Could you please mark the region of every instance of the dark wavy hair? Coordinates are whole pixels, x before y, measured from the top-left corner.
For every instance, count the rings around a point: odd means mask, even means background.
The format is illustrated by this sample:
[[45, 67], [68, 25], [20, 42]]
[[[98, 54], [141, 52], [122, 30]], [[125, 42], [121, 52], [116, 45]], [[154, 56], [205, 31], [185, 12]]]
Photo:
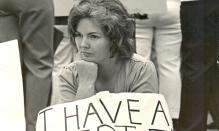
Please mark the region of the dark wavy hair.
[[134, 51], [134, 23], [132, 19], [131, 20], [127, 11], [119, 0], [80, 0], [79, 4], [74, 5], [70, 12], [68, 20], [68, 29], [70, 36], [71, 41], [75, 46], [75, 39], [74, 41], [77, 26], [81, 19], [85, 18], [89, 18], [94, 19], [99, 23], [103, 32], [110, 40], [112, 44], [111, 49], [110, 47], [111, 57], [115, 55], [122, 58], [129, 58], [133, 55]]

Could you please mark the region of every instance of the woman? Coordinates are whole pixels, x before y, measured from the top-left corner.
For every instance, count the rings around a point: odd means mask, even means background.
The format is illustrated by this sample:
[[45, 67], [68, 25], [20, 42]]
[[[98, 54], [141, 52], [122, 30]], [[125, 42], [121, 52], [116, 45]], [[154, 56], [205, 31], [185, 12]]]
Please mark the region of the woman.
[[59, 77], [60, 83], [60, 98], [61, 102], [68, 102], [84, 98], [91, 96], [100, 91], [108, 91], [113, 93], [126, 92], [153, 93], [158, 92], [158, 82], [155, 68], [151, 61], [143, 61], [143, 58], [134, 53], [133, 40], [134, 25], [132, 20], [128, 19], [128, 13], [119, 0], [81, 0], [77, 5], [73, 7], [70, 13], [68, 26], [71, 40], [77, 50], [78, 60], [65, 67]]

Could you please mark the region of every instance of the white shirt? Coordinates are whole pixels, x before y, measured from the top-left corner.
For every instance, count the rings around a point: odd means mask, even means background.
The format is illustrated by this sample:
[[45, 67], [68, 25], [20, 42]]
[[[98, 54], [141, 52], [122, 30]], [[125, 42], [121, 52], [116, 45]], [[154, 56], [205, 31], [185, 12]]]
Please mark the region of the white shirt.
[[166, 11], [167, 9], [167, 3], [166, 5], [167, 0], [137, 0], [137, 3], [136, 0], [120, 0], [126, 8], [130, 14], [135, 13], [139, 13], [144, 14], [146, 12], [147, 14], [156, 13], [161, 13]]

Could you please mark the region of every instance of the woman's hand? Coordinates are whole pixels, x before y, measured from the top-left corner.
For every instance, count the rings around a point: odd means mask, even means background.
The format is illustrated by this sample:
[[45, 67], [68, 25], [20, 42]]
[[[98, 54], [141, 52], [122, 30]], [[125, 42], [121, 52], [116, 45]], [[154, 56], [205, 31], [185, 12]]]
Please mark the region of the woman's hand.
[[97, 77], [97, 72], [98, 68], [96, 63], [95, 65], [95, 63], [82, 60], [78, 60], [80, 61], [75, 61], [76, 67], [78, 73], [79, 79], [79, 83], [76, 96], [76, 99], [81, 99], [89, 97], [95, 94], [96, 93], [95, 90], [95, 84]]
[[97, 64], [95, 63], [82, 60], [77, 61], [75, 62], [77, 71], [79, 76], [79, 83], [84, 83], [84, 82], [92, 84], [96, 84], [95, 83], [97, 76]]

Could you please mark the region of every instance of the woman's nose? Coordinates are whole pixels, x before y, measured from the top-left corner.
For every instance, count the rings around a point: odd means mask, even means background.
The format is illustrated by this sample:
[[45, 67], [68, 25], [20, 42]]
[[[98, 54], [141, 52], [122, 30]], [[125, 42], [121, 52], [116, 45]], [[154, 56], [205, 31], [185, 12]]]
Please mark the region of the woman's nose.
[[87, 39], [87, 38], [84, 37], [81, 42], [81, 48], [90, 48], [90, 45]]

